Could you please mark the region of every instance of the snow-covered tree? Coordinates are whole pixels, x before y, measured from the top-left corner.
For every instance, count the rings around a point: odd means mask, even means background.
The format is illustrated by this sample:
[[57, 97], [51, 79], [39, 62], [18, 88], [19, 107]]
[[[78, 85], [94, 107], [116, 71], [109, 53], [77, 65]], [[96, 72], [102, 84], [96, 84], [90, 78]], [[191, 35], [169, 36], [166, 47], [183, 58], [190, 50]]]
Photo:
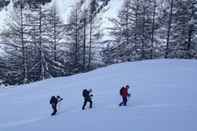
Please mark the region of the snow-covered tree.
[[125, 0], [117, 19], [111, 19], [111, 21], [114, 25], [114, 26], [111, 30], [111, 34], [114, 38], [113, 40], [114, 44], [112, 45], [111, 54], [116, 60], [114, 61], [130, 61], [142, 59], [149, 59], [153, 57], [155, 40], [156, 42], [155, 31], [159, 28], [155, 25], [157, 25], [158, 20], [157, 12], [156, 8], [158, 3], [155, 2], [157, 1], [151, 0]]
[[6, 73], [10, 76], [10, 81], [12, 81], [11, 79], [17, 79], [17, 81], [13, 82], [11, 83], [27, 83], [28, 81], [28, 66], [27, 59], [28, 61], [27, 52], [27, 45], [25, 41], [25, 33], [26, 27], [24, 26], [25, 20], [23, 12], [24, 8], [22, 1], [20, 7], [21, 8], [14, 8], [13, 10], [15, 14], [11, 16], [10, 17], [9, 23], [7, 23], [8, 28], [7, 28], [1, 33], [2, 44], [4, 44], [4, 50], [6, 53], [8, 58], [6, 62], [10, 64], [5, 64], [10, 67], [9, 68], [10, 70]]

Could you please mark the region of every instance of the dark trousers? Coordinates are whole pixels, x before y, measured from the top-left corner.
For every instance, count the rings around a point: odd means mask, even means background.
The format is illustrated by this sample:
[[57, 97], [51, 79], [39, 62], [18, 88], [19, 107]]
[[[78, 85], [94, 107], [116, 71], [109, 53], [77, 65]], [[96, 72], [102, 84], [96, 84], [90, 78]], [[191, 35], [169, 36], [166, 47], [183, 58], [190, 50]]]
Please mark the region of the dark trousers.
[[53, 111], [51, 115], [55, 115], [57, 111], [57, 104], [52, 104], [52, 107]]
[[90, 103], [89, 107], [92, 108], [92, 101], [89, 97], [88, 99], [84, 99], [84, 103], [82, 107], [82, 110], [84, 110], [87, 103], [88, 101]]
[[120, 106], [124, 105], [125, 107], [127, 104], [127, 97], [122, 96], [122, 102], [118, 105]]

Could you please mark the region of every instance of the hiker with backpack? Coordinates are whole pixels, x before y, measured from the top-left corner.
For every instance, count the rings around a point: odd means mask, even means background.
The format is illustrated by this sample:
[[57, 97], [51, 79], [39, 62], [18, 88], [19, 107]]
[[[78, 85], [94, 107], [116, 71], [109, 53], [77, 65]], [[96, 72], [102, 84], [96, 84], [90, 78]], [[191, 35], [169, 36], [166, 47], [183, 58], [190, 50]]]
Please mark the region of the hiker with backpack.
[[59, 96], [55, 97], [57, 96], [52, 96], [50, 100], [50, 103], [52, 107], [53, 111], [51, 114], [52, 116], [56, 114], [57, 112], [57, 104], [64, 99]]
[[129, 85], [124, 86], [126, 87], [123, 86], [120, 90], [120, 94], [122, 98], [122, 102], [118, 105], [121, 106], [124, 105], [122, 106], [127, 106], [127, 98], [130, 97], [130, 94], [128, 93]]
[[93, 104], [92, 99], [91, 97], [94, 95], [90, 94], [92, 91], [92, 89], [86, 90], [88, 89], [84, 89], [82, 93], [82, 94], [84, 98], [84, 102], [82, 108], [82, 110], [84, 110], [87, 103], [89, 102], [90, 106], [89, 104], [89, 108], [92, 108], [92, 102]]

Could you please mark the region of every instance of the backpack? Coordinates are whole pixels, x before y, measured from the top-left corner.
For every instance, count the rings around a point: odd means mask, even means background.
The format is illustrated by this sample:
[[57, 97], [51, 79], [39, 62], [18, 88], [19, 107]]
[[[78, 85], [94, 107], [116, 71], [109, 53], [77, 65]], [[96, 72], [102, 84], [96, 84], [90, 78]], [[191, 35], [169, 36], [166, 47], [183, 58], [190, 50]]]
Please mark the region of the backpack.
[[57, 103], [57, 100], [55, 96], [52, 96], [50, 100], [50, 104], [54, 104]]
[[82, 93], [83, 98], [84, 97], [87, 97], [89, 95], [89, 91], [88, 93], [87, 89], [84, 89]]
[[124, 88], [123, 86], [120, 90], [120, 95], [122, 95], [124, 90]]

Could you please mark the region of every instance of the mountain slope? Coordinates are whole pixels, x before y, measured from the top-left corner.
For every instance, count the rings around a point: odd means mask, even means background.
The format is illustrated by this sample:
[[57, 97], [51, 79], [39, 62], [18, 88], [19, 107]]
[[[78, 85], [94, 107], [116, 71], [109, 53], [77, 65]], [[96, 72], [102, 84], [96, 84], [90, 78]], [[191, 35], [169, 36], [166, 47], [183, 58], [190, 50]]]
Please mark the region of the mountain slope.
[[[197, 97], [197, 69], [197, 60], [149, 60], [151, 61], [146, 61], [118, 64], [96, 70], [91, 72], [68, 77], [57, 78], [39, 82], [14, 88], [0, 89], [0, 101], [1, 105], [0, 120], [0, 131], [55, 131], [53, 130], [63, 131], [67, 130], [74, 131], [84, 130], [89, 131], [121, 131], [119, 130], [130, 131], [132, 130], [137, 131], [187, 131], [196, 131], [197, 129], [196, 123], [197, 119], [197, 103], [194, 101]], [[94, 103], [93, 109], [82, 111], [81, 108], [83, 101], [81, 94], [83, 88], [92, 88], [94, 95], [93, 99]], [[119, 87], [129, 83], [131, 96], [127, 107], [118, 107], [118, 105], [121, 100], [119, 94]], [[49, 102], [51, 95], [61, 95], [64, 99], [56, 116], [50, 117], [51, 109]]]

